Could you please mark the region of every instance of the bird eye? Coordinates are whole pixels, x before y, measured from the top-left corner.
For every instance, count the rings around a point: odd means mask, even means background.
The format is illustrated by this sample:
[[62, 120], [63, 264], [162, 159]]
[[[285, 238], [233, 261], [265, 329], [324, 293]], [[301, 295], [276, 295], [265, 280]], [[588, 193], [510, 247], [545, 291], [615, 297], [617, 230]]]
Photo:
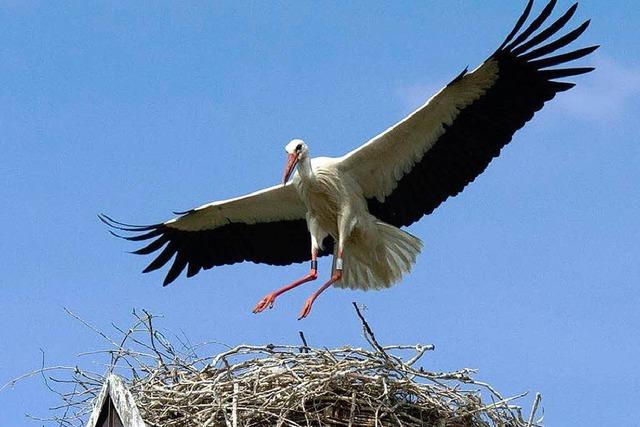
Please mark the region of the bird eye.
[[295, 150], [298, 151], [300, 151], [302, 148], [302, 144], [299, 144], [297, 145]]

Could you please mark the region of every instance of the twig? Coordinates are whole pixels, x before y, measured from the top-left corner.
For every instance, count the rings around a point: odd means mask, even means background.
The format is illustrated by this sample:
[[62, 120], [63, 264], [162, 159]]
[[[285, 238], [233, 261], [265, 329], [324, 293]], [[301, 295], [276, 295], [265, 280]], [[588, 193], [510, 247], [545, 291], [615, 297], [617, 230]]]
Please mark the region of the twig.
[[303, 331], [299, 331], [299, 335], [302, 341], [303, 345], [300, 349], [300, 353], [308, 353], [309, 351], [309, 347], [305, 338]]
[[373, 347], [379, 351], [387, 360], [388, 356], [383, 347], [378, 343], [372, 330], [364, 317], [361, 313], [359, 308], [356, 302], [352, 302], [356, 312], [362, 323], [365, 336]]
[[533, 405], [528, 422], [527, 423], [527, 427], [532, 427], [535, 415], [537, 411], [538, 407], [539, 404], [542, 398], [541, 394], [538, 391], [535, 396], [534, 404]]

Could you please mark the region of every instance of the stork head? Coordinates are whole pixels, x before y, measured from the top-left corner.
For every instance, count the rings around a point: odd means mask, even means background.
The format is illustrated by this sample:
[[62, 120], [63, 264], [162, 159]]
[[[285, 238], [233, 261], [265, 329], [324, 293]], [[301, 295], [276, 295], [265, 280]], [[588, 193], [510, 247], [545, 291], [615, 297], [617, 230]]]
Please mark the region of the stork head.
[[302, 139], [293, 139], [285, 146], [285, 150], [288, 156], [287, 161], [284, 172], [283, 181], [283, 186], [287, 182], [294, 170], [299, 161], [307, 157], [309, 151], [307, 146]]

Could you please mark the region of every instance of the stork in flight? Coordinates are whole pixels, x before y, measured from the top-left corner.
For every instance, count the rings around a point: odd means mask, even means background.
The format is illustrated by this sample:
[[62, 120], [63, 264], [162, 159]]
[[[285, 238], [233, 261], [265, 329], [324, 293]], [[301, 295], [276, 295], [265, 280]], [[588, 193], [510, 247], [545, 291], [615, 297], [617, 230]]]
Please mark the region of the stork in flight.
[[520, 128], [556, 94], [572, 88], [575, 84], [556, 80], [593, 71], [592, 67], [556, 68], [594, 52], [598, 45], [560, 53], [556, 52], [577, 39], [587, 28], [589, 21], [550, 41], [567, 23], [576, 11], [576, 3], [551, 24], [546, 23], [556, 4], [553, 0], [525, 27], [534, 2], [530, 0], [515, 26], [495, 53], [472, 72], [465, 70], [412, 114], [356, 149], [339, 158], [311, 158], [308, 144], [296, 138], [286, 145], [287, 159], [283, 183], [245, 196], [203, 205], [166, 222], [147, 226], [134, 226], [118, 222], [105, 215], [99, 216], [108, 226], [133, 233], [123, 238], [133, 241], [152, 241], [133, 253], [145, 255], [161, 251], [143, 272], [155, 271], [173, 259], [163, 285], [173, 282], [186, 267], [189, 278], [203, 269], [245, 261], [283, 265], [311, 260], [311, 271], [302, 278], [265, 296], [254, 308], [254, 314], [272, 307], [278, 295], [317, 278], [318, 257], [333, 253], [332, 277], [306, 300], [299, 318], [307, 317], [317, 297], [330, 286], [365, 290], [387, 288], [398, 282], [411, 269], [422, 246], [419, 239], [400, 229], [430, 213], [449, 197], [456, 195], [480, 174]]

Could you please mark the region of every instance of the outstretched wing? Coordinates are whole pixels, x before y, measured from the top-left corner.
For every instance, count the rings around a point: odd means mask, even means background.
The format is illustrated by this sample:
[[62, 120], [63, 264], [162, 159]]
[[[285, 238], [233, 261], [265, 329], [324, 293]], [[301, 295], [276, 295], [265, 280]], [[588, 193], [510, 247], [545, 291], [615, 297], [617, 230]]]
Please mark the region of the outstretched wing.
[[552, 0], [523, 31], [534, 2], [530, 0], [514, 28], [497, 51], [475, 70], [469, 73], [465, 70], [424, 105], [406, 118], [341, 159], [340, 167], [349, 172], [360, 183], [372, 214], [384, 221], [397, 226], [405, 226], [430, 213], [450, 196], [455, 196], [480, 174], [520, 128], [557, 93], [571, 89], [575, 84], [555, 81], [560, 78], [586, 73], [594, 68], [552, 68], [585, 56], [594, 51], [598, 46], [584, 48], [557, 55], [549, 56], [577, 39], [587, 28], [589, 21], [553, 41], [548, 40], [564, 27], [576, 11], [577, 3], [555, 21], [534, 35], [547, 21], [556, 3]]
[[100, 219], [112, 228], [134, 233], [128, 236], [117, 236], [133, 241], [152, 241], [147, 245], [133, 253], [145, 255], [160, 251], [156, 258], [145, 268], [144, 273], [161, 268], [174, 258], [163, 285], [171, 284], [186, 267], [188, 277], [195, 275], [202, 269], [209, 269], [216, 266], [246, 261], [276, 265], [285, 265], [310, 259], [310, 239], [305, 220], [306, 209], [292, 184], [276, 186], [234, 199], [211, 203], [194, 209], [181, 216], [160, 224], [145, 226], [134, 226], [118, 222], [105, 215], [100, 215]]

